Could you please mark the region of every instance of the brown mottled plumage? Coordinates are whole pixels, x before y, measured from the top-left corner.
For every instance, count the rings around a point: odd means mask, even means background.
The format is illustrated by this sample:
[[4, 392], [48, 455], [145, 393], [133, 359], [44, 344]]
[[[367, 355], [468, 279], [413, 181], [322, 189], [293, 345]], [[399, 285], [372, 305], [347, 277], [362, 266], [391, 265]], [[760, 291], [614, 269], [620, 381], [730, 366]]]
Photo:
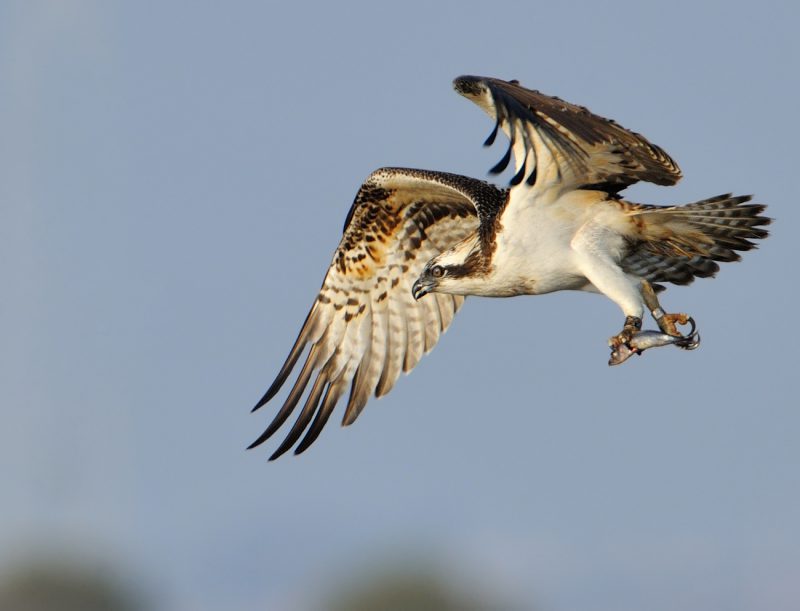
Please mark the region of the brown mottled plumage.
[[453, 174], [385, 167], [372, 173], [361, 186], [349, 213], [341, 240], [317, 298], [284, 365], [270, 388], [255, 408], [261, 407], [279, 391], [307, 345], [310, 349], [300, 373], [280, 411], [261, 437], [252, 446], [258, 445], [273, 434], [295, 408], [310, 381], [314, 378], [310, 394], [293, 428], [272, 458], [282, 455], [309, 429], [296, 451], [302, 452], [318, 435], [338, 400], [350, 385], [351, 393], [342, 423], [353, 423], [373, 392], [378, 397], [390, 391], [401, 373], [413, 369], [423, 354], [431, 350], [463, 302], [462, 296], [440, 294], [419, 302], [412, 297], [411, 286], [429, 260], [477, 230], [479, 210], [489, 214], [505, 200], [507, 192], [482, 181]]
[[[683, 206], [656, 206], [626, 202], [619, 192], [639, 180], [672, 186], [682, 177], [678, 165], [665, 151], [638, 134], [581, 107], [499, 79], [467, 76], [454, 80], [455, 90], [480, 106], [496, 123], [486, 145], [491, 144], [501, 128], [511, 141], [507, 152], [491, 172], [502, 172], [514, 156], [515, 172], [508, 190], [469, 177], [431, 171], [385, 168], [373, 172], [361, 186], [345, 222], [344, 232], [319, 293], [289, 355], [270, 388], [254, 408], [260, 408], [277, 394], [306, 350], [302, 367], [277, 415], [251, 448], [272, 436], [306, 396], [301, 412], [271, 460], [289, 450], [304, 435], [294, 452], [301, 453], [316, 439], [339, 399], [351, 389], [342, 423], [353, 423], [373, 393], [378, 397], [390, 391], [402, 371], [409, 372], [447, 329], [466, 295], [509, 296], [570, 289], [601, 292], [619, 305], [625, 315], [624, 329], [610, 340], [614, 365], [647, 347], [673, 344], [688, 350], [697, 347], [699, 336], [681, 336], [675, 325], [691, 322], [687, 314], [665, 314], [655, 294], [663, 281], [682, 285], [718, 272], [718, 262], [738, 261], [738, 253], [755, 247], [753, 240], [766, 238], [764, 205], [750, 203], [750, 196], [723, 195]], [[643, 307], [650, 311], [663, 333], [641, 332]]]

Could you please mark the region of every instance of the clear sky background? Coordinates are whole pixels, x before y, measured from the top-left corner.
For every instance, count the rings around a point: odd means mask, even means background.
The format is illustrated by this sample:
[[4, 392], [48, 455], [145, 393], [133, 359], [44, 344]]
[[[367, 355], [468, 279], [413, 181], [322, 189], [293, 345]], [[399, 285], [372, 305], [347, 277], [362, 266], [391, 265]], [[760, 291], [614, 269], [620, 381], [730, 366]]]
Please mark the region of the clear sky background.
[[[417, 563], [515, 607], [560, 611], [793, 610], [800, 608], [800, 414], [797, 397], [798, 227], [798, 10], [795, 3], [489, 2], [348, 3], [12, 1], [0, 3], [0, 573], [35, 555], [74, 557], [133, 575], [165, 610], [315, 609], [326, 591], [396, 559]], [[625, 193], [633, 201], [684, 203], [726, 192], [753, 193], [775, 219], [772, 238], [712, 279], [668, 291], [662, 302], [696, 317], [704, 344], [692, 354], [664, 347], [611, 370], [606, 341], [623, 322], [615, 305], [598, 296], [572, 293], [508, 300], [470, 299], [438, 347], [384, 399], [371, 402], [355, 425], [344, 430], [332, 422], [307, 454], [266, 463], [275, 446], [244, 452], [278, 407], [248, 414], [284, 360], [322, 279], [353, 196], [368, 173], [383, 165], [423, 167], [484, 177], [505, 149], [481, 149], [492, 121], [451, 89], [451, 79], [465, 73], [511, 78], [609, 116], [665, 148], [681, 164], [685, 179], [673, 189], [638, 185]]]

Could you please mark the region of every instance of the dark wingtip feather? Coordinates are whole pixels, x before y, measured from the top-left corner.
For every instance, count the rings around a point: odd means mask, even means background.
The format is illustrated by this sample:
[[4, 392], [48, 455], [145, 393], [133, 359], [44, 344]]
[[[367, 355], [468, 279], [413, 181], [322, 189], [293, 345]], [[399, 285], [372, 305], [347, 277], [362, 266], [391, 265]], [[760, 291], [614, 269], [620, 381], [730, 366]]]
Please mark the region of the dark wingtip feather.
[[253, 413], [262, 407], [273, 398], [278, 391], [282, 385], [283, 381], [279, 385], [277, 378], [267, 391], [251, 410], [251, 413]]
[[369, 392], [364, 392], [357, 394], [351, 392], [350, 399], [342, 420], [342, 426], [349, 426], [356, 420], [368, 402], [369, 396]]
[[500, 122], [499, 117], [495, 124], [494, 128], [483, 144], [484, 147], [490, 147], [494, 142], [498, 133], [500, 126]]
[[526, 165], [527, 161], [527, 152], [518, 171], [511, 179], [509, 182], [510, 185], [513, 186], [520, 184], [525, 176]]
[[303, 453], [318, 437], [328, 420], [337, 402], [341, 396], [343, 389], [340, 384], [331, 384], [328, 387], [322, 400], [322, 404], [320, 408], [317, 412], [312, 423], [303, 439], [294, 451], [295, 456]]
[[259, 445], [271, 437], [282, 425], [294, 409], [295, 406], [299, 398], [299, 394], [295, 393], [294, 397], [290, 396], [264, 432], [260, 435], [258, 439], [251, 444], [247, 449], [251, 449]]
[[285, 453], [289, 448], [290, 447], [284, 447], [284, 445], [283, 445], [277, 449], [268, 459], [269, 463], [270, 462], [274, 461]]
[[502, 172], [508, 165], [510, 161], [513, 147], [513, 141], [509, 146], [505, 154], [501, 160], [494, 166], [489, 170], [489, 174], [498, 174]]
[[294, 405], [287, 409], [287, 405], [285, 404], [267, 428], [247, 449], [253, 449], [271, 437], [284, 422], [293, 409]]
[[260, 445], [265, 441], [267, 440], [269, 436], [265, 432], [260, 435], [256, 440], [249, 445], [247, 446], [246, 450], [250, 450], [255, 448]]
[[251, 413], [256, 411], [272, 399], [278, 392], [286, 381], [303, 351], [306, 345], [306, 339], [311, 318], [315, 311], [315, 307], [312, 307], [308, 314], [299, 334], [290, 352], [275, 379], [266, 392], [252, 409]]
[[326, 386], [326, 382], [323, 375], [317, 376], [317, 378], [309, 394], [304, 407], [287, 436], [276, 451], [272, 455], [269, 460], [273, 460], [281, 456], [291, 448], [306, 428], [317, 409], [323, 390]]
[[342, 424], [344, 427], [355, 419], [369, 400], [370, 391], [365, 382], [366, 378], [365, 370], [360, 366], [357, 371], [352, 381], [349, 398], [343, 417]]
[[276, 378], [262, 397], [251, 410], [251, 413], [255, 412], [267, 403], [276, 395], [283, 385], [290, 374], [296, 361], [296, 357], [299, 353], [295, 356], [292, 352]]

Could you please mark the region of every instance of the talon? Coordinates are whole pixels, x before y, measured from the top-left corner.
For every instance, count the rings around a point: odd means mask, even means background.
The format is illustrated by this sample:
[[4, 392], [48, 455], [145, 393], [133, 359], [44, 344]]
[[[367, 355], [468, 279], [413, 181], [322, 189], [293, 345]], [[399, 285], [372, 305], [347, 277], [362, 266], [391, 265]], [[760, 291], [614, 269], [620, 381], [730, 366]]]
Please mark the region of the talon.
[[699, 346], [701, 338], [698, 332], [697, 334], [695, 321], [692, 317], [688, 317], [688, 324], [691, 326], [690, 331], [679, 341], [675, 342], [675, 345], [684, 350], [694, 350]]
[[620, 346], [628, 346], [632, 338], [641, 330], [642, 324], [641, 318], [632, 316], [627, 316], [622, 331], [609, 339], [608, 344], [612, 349], [612, 351], [618, 350]]
[[[667, 313], [656, 319], [660, 329], [667, 334], [676, 337], [690, 337], [694, 331], [694, 324], [693, 320], [688, 314], [682, 313], [671, 314]], [[676, 325], [683, 325], [690, 324], [690, 320], [692, 325], [692, 331], [685, 336], [678, 330]]]

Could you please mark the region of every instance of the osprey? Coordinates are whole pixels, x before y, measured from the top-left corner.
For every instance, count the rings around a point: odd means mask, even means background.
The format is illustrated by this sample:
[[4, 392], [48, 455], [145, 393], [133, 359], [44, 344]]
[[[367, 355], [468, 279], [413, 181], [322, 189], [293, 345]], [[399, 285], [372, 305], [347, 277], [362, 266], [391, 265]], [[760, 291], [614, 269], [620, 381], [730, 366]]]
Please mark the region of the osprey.
[[[294, 453], [302, 453], [317, 438], [339, 399], [350, 389], [342, 424], [349, 425], [356, 419], [373, 393], [378, 397], [390, 392], [401, 372], [408, 372], [433, 348], [468, 295], [499, 297], [540, 294], [569, 289], [603, 293], [620, 307], [625, 318], [622, 330], [610, 339], [613, 365], [647, 347], [672, 343], [689, 350], [697, 345], [696, 333], [682, 335], [675, 326], [694, 322], [685, 314], [664, 313], [656, 296], [663, 282], [688, 285], [694, 278], [716, 274], [719, 262], [735, 261], [767, 233], [763, 205], [749, 203], [750, 196], [723, 195], [681, 206], [655, 206], [622, 200], [620, 191], [639, 180], [669, 186], [681, 179], [681, 169], [665, 151], [633, 132], [580, 106], [520, 86], [518, 82], [464, 75], [454, 81], [455, 90], [481, 107], [496, 123], [485, 145], [491, 145], [501, 128], [511, 142], [504, 156], [489, 172], [501, 173], [514, 157], [515, 173], [506, 189], [472, 178], [443, 172], [398, 168], [379, 168], [364, 181], [345, 220], [343, 235], [318, 295], [282, 368], [254, 411], [275, 397], [308, 347], [307, 356], [281, 409], [251, 448], [263, 443], [288, 419], [311, 382], [305, 403], [293, 426], [270, 460], [284, 454], [306, 432]], [[666, 340], [641, 331], [644, 308], [648, 308]]]

